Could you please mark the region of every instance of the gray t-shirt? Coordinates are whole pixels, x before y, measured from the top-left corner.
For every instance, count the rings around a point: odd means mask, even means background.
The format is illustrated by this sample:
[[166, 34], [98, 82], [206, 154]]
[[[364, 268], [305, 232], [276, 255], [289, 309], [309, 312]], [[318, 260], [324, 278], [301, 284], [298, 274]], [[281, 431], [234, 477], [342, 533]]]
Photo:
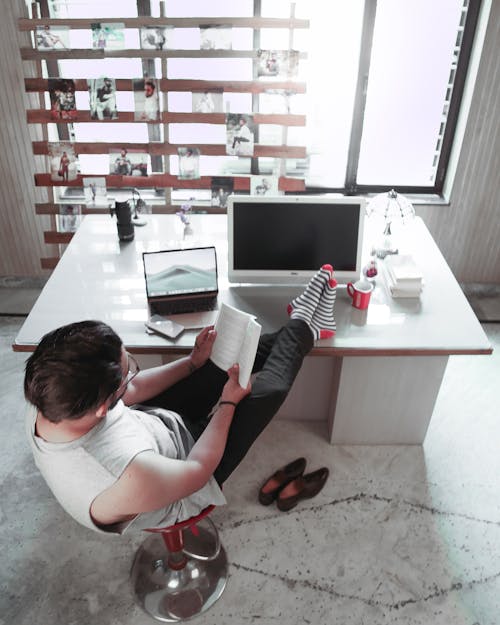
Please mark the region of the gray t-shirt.
[[172, 459], [185, 460], [194, 443], [193, 438], [178, 415], [162, 409], [145, 407], [127, 408], [121, 400], [99, 423], [82, 437], [67, 443], [49, 443], [35, 434], [37, 409], [30, 405], [26, 413], [26, 430], [36, 464], [54, 495], [61, 505], [76, 521], [95, 531], [121, 533], [130, 528], [139, 529], [168, 526], [198, 514], [210, 504], [223, 505], [227, 502], [220, 488], [213, 477], [197, 492], [162, 509], [140, 514], [132, 520], [104, 528], [97, 526], [90, 515], [90, 507], [94, 499], [117, 480], [136, 455], [149, 449]]

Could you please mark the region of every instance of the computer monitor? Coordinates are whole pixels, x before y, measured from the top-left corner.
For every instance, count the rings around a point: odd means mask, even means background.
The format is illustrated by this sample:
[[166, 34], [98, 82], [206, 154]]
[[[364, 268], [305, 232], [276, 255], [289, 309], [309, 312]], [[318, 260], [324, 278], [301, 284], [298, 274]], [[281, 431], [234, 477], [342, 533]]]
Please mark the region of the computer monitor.
[[228, 201], [228, 275], [230, 283], [297, 284], [305, 283], [324, 263], [330, 263], [334, 268], [334, 275], [340, 284], [359, 279], [361, 272], [365, 199], [358, 197], [298, 196], [281, 196], [265, 198], [261, 196], [244, 196], [232, 195]]

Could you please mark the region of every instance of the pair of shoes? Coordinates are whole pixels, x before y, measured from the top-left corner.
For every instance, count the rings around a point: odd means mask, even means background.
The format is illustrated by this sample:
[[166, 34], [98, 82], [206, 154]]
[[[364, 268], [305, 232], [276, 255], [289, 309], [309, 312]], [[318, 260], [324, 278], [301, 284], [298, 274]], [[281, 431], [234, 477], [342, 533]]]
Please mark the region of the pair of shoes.
[[258, 501], [263, 505], [270, 505], [278, 496], [281, 490], [288, 484], [303, 474], [306, 464], [305, 458], [301, 457], [288, 464], [274, 473], [262, 486], [259, 491]]
[[317, 495], [323, 487], [329, 475], [329, 470], [324, 467], [308, 474], [299, 476], [279, 492], [277, 499], [277, 508], [282, 511], [287, 511], [295, 507], [299, 500], [304, 499], [311, 498]]

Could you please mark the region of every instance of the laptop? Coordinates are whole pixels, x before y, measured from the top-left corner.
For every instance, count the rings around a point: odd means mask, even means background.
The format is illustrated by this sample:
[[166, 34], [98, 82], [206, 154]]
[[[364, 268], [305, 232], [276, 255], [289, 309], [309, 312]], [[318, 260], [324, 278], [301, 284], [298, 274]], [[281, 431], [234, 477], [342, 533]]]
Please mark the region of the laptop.
[[168, 317], [182, 315], [191, 321], [190, 327], [204, 327], [207, 315], [202, 314], [217, 309], [218, 284], [216, 248], [212, 246], [194, 248], [159, 251], [155, 252], [143, 252], [143, 260], [149, 318]]

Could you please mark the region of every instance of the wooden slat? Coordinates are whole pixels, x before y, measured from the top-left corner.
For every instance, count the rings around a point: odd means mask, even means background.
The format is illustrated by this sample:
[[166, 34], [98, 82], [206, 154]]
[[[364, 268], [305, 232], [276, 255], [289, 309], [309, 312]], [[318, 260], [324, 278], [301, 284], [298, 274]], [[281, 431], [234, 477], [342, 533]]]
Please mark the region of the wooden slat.
[[[184, 144], [175, 145], [162, 143], [129, 143], [107, 142], [76, 142], [72, 144], [77, 154], [106, 154], [110, 151], [119, 151], [126, 148], [128, 151], [137, 150], [153, 155], [177, 155], [177, 149], [186, 145]], [[253, 157], [302, 158], [306, 158], [306, 148], [302, 146], [285, 146], [263, 145], [255, 144]], [[225, 145], [213, 144], [200, 144], [195, 147], [200, 150], [200, 155], [217, 156], [227, 156]], [[48, 142], [38, 141], [33, 143], [33, 151], [35, 155], [48, 155]]]
[[34, 19], [18, 18], [18, 30], [23, 31], [33, 30], [38, 26], [46, 25], [55, 26], [68, 26], [73, 29], [90, 29], [93, 22], [98, 22], [124, 24], [124, 28], [139, 28], [143, 26], [172, 26], [178, 28], [193, 28], [206, 25], [214, 26], [219, 25], [231, 26], [237, 28], [247, 28], [306, 29], [311, 25], [308, 19], [286, 18], [242, 17], [205, 17], [189, 18], [151, 17], [142, 16], [135, 18], [119, 18], [115, 17], [96, 19], [84, 19], [70, 18], [66, 19], [46, 18]]
[[[57, 123], [113, 123], [192, 123], [225, 124], [226, 118], [226, 114], [222, 113], [193, 113], [185, 112], [175, 113], [166, 111], [162, 112], [160, 121], [153, 121], [135, 120], [135, 113], [131, 111], [119, 112], [117, 119], [110, 119], [98, 120], [90, 118], [90, 110], [78, 110], [74, 119], [70, 120], [57, 120]], [[252, 120], [257, 124], [271, 124], [285, 126], [295, 126], [300, 127], [306, 125], [306, 119], [305, 115], [282, 114], [263, 114], [255, 113]], [[42, 124], [51, 123], [56, 123], [49, 110], [32, 109], [27, 111], [27, 122], [33, 124], [38, 123]]]
[[70, 232], [45, 231], [44, 231], [44, 240], [46, 244], [66, 244], [70, 242], [74, 235], [74, 233]]
[[[67, 50], [39, 50], [29, 47], [22, 47], [20, 50], [22, 61], [32, 60], [89, 59], [122, 58], [148, 58], [152, 59], [159, 58], [221, 58], [225, 59], [238, 58], [246, 58], [253, 59], [258, 58], [258, 50], [252, 50], [159, 50], [131, 49], [116, 50], [102, 49], [90, 49], [86, 48]], [[299, 54], [299, 59], [306, 59], [308, 54], [301, 52]]]
[[[155, 174], [145, 177], [125, 176], [94, 174], [79, 175], [76, 180], [68, 182], [55, 182], [51, 180], [50, 174], [46, 173], [35, 174], [35, 184], [39, 187], [64, 186], [77, 187], [83, 187], [83, 178], [90, 177], [105, 177], [107, 187], [126, 188], [134, 187], [138, 188], [151, 187], [165, 188], [170, 187], [176, 188], [207, 189], [211, 188], [212, 176], [206, 176], [193, 180], [180, 180], [176, 176], [168, 174]], [[305, 191], [304, 179], [286, 178], [281, 177], [279, 180], [279, 189], [283, 191], [292, 192]], [[250, 177], [234, 177], [234, 191], [250, 191]]]
[[[221, 90], [225, 92], [242, 93], [261, 93], [271, 90], [282, 90], [301, 94], [306, 92], [306, 84], [302, 82], [286, 81], [211, 81], [189, 79], [183, 80], [179, 79], [173, 80], [164, 78], [159, 80], [159, 87], [162, 92], [178, 91], [183, 92]], [[48, 78], [25, 78], [25, 89], [28, 93], [48, 91]], [[132, 79], [115, 79], [116, 91], [133, 91], [133, 84]], [[89, 86], [86, 78], [73, 78], [76, 91], [87, 91]]]
[[[60, 259], [59, 257], [46, 257], [40, 259], [40, 262], [42, 269], [46, 269], [51, 270], [55, 268], [58, 263]], [[24, 350], [20, 348], [22, 347], [18, 345], [19, 349], [14, 349], [14, 351], [30, 351], [28, 350]]]

